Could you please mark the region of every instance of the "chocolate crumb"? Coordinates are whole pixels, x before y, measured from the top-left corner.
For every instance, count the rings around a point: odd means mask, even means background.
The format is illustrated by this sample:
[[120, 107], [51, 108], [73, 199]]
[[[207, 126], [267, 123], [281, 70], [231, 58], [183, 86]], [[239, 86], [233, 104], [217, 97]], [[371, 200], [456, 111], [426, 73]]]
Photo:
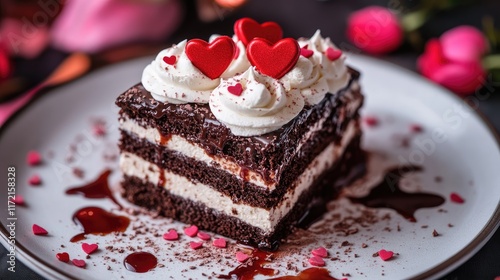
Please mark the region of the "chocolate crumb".
[[426, 229], [424, 228], [428, 228], [428, 225], [422, 225], [421, 228]]
[[448, 227], [452, 228], [450, 227], [453, 227], [453, 224], [449, 223], [448, 226]]
[[378, 257], [379, 255], [378, 251], [377, 253], [376, 251], [373, 255], [372, 253], [372, 257]]
[[365, 243], [362, 243], [361, 247], [363, 248], [367, 248], [369, 246]]
[[440, 235], [435, 229], [434, 229], [432, 233], [433, 237], [436, 237]]

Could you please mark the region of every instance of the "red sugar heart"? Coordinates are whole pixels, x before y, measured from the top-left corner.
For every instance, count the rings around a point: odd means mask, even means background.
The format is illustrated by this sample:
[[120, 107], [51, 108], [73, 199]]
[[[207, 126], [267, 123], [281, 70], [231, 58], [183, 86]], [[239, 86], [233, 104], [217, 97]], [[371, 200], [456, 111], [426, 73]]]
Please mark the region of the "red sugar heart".
[[390, 260], [393, 256], [395, 254], [391, 251], [387, 251], [383, 249], [378, 252], [380, 258], [384, 261]]
[[221, 248], [226, 248], [226, 240], [223, 238], [218, 238], [213, 241], [213, 245], [216, 247]]
[[197, 235], [200, 239], [205, 240], [210, 240], [211, 238], [212, 237], [208, 234], [204, 232], [198, 232]]
[[190, 242], [190, 247], [195, 250], [201, 248], [203, 245], [203, 243], [201, 242]]
[[254, 38], [263, 38], [267, 40], [272, 43], [278, 42], [283, 36], [283, 32], [281, 27], [277, 23], [273, 22], [265, 22], [261, 24], [254, 20], [250, 18], [241, 18], [235, 22], [234, 27], [234, 32], [246, 47]]
[[378, 119], [375, 117], [369, 116], [367, 116], [363, 118], [364, 122], [370, 127], [373, 127], [378, 125], [379, 123]]
[[84, 268], [86, 266], [86, 262], [84, 260], [74, 259], [73, 258], [72, 263], [76, 266], [82, 268]]
[[236, 84], [232, 86], [228, 86], [227, 91], [228, 89], [228, 92], [236, 96], [240, 96], [243, 90], [242, 85], [239, 83]]
[[249, 43], [247, 47], [247, 56], [252, 65], [254, 65], [257, 69], [261, 73], [272, 77], [279, 80], [282, 77], [294, 67], [300, 55], [300, 48], [296, 40], [289, 38], [283, 39], [274, 44], [264, 39], [256, 38]]
[[336, 60], [341, 57], [343, 51], [334, 49], [330, 47], [326, 50], [326, 55], [328, 59], [332, 61]]
[[37, 224], [33, 224], [32, 229], [32, 230], [35, 235], [46, 235], [48, 234], [47, 230], [46, 230], [38, 225]]
[[170, 229], [167, 233], [163, 234], [163, 237], [166, 241], [167, 240], [171, 241], [178, 240], [178, 236], [179, 238], [177, 231], [173, 229]]
[[312, 56], [314, 52], [311, 50], [307, 49], [307, 45], [303, 47], [300, 50], [300, 55], [304, 56], [304, 57], [308, 58]]
[[174, 65], [176, 62], [176, 58], [177, 60], [176, 56], [172, 55], [173, 56], [164, 56], [163, 59], [164, 62], [170, 65]]
[[198, 227], [194, 225], [193, 225], [189, 227], [185, 229], [184, 228], [184, 233], [190, 237], [193, 237], [197, 235], [198, 231]]
[[27, 163], [31, 166], [39, 165], [40, 164], [42, 160], [41, 159], [41, 155], [36, 151], [29, 151], [27, 155]]
[[327, 250], [323, 247], [319, 247], [311, 251], [312, 255], [319, 257], [324, 258], [328, 256], [328, 254]]
[[458, 194], [453, 192], [453, 193], [450, 194], [450, 197], [451, 201], [457, 203], [461, 204], [465, 202], [465, 200]]
[[83, 251], [87, 254], [89, 255], [90, 254], [94, 252], [98, 249], [98, 245], [97, 244], [93, 244], [83, 243], [82, 246]]
[[29, 178], [28, 183], [33, 186], [40, 185], [41, 183], [41, 178], [37, 175], [33, 175]]
[[415, 133], [419, 133], [423, 132], [423, 130], [422, 126], [421, 126], [417, 124], [414, 124], [410, 125], [410, 131]]
[[228, 68], [233, 59], [236, 47], [232, 39], [227, 36], [220, 36], [210, 43], [207, 42], [200, 39], [193, 39], [188, 42], [185, 49], [186, 54], [194, 66], [200, 70], [205, 75], [211, 79], [219, 78], [222, 73]]
[[65, 252], [61, 253], [57, 253], [56, 256], [57, 259], [62, 262], [67, 262], [65, 263], [69, 262], [69, 254]]
[[249, 259], [250, 257], [250, 256], [246, 254], [241, 252], [237, 252], [236, 254], [236, 258], [238, 262], [242, 263]]
[[17, 205], [23, 205], [25, 204], [24, 197], [20, 195], [15, 195], [14, 197], [9, 200], [11, 201]]
[[323, 259], [319, 257], [315, 256], [312, 257], [308, 260], [310, 264], [314, 266], [318, 266], [320, 267], [325, 266], [325, 263]]

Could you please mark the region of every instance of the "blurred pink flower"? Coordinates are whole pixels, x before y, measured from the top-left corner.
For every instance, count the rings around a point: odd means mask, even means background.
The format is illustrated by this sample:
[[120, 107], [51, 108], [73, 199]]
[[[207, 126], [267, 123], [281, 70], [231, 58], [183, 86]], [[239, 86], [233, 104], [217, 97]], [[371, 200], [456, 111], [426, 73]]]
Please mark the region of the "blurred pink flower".
[[424, 76], [441, 85], [462, 96], [472, 93], [481, 86], [486, 76], [486, 72], [482, 66], [479, 59], [467, 61], [456, 60], [445, 55], [444, 49], [442, 43], [437, 39], [432, 39], [427, 42], [425, 50], [418, 60], [418, 69]]
[[17, 19], [9, 18], [5, 18], [1, 20], [0, 31], [0, 47], [3, 47], [6, 52], [13, 56], [21, 56], [29, 59], [37, 57], [47, 46], [49, 39], [49, 34], [47, 26], [43, 25], [36, 25], [27, 20], [22, 21]]
[[0, 46], [0, 82], [8, 78], [11, 72], [11, 65], [8, 54], [7, 53], [4, 48]]
[[449, 30], [440, 36], [440, 40], [443, 50], [444, 55], [448, 58], [455, 61], [476, 61], [489, 50], [488, 43], [486, 38], [483, 33], [474, 27], [465, 25], [463, 26], [459, 26]]
[[370, 6], [353, 13], [349, 16], [347, 23], [347, 36], [355, 45], [357, 47], [366, 52], [373, 54], [381, 54], [388, 53], [398, 48], [401, 44], [403, 40], [403, 31], [397, 17], [389, 10], [385, 8], [377, 6]]

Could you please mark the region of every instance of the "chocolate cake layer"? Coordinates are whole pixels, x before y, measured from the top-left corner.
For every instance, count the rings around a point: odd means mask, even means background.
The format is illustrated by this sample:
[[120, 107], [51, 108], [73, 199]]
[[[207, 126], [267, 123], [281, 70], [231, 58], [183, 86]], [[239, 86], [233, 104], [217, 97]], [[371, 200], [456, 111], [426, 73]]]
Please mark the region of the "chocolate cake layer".
[[[195, 224], [201, 229], [209, 230], [251, 245], [256, 245], [261, 248], [271, 250], [277, 248], [281, 239], [289, 234], [291, 226], [301, 218], [306, 211], [312, 199], [316, 196], [327, 196], [332, 197], [346, 182], [359, 176], [364, 172], [365, 156], [364, 152], [359, 148], [361, 136], [358, 134], [352, 141], [334, 166], [322, 173], [311, 187], [300, 196], [297, 202], [293, 207], [280, 221], [273, 232], [266, 234], [259, 228], [250, 225], [240, 220], [210, 208], [209, 206], [173, 195], [163, 188], [135, 177], [125, 176], [123, 183], [124, 197], [131, 202], [157, 212], [163, 216], [170, 217], [188, 224]], [[355, 169], [359, 172], [348, 172]]]

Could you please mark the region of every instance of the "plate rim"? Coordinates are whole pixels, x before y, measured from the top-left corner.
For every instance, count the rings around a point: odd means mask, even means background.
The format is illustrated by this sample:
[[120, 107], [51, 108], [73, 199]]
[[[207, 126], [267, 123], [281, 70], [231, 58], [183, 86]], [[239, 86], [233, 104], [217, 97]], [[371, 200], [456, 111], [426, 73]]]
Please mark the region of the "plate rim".
[[[436, 278], [456, 268], [464, 263], [476, 254], [490, 239], [495, 233], [500, 225], [500, 203], [495, 209], [493, 214], [485, 225], [473, 239], [464, 247], [459, 251], [444, 261], [411, 278], [412, 279], [421, 279]], [[20, 243], [16, 241], [15, 246], [16, 252], [22, 263], [40, 275], [60, 278], [73, 279], [79, 279], [74, 276], [69, 274], [62, 269], [54, 266], [37, 256]], [[116, 68], [123, 67], [127, 64], [133, 64], [137, 61], [145, 60], [153, 56], [145, 56], [106, 66], [89, 72], [76, 80], [69, 82], [57, 87], [46, 88], [37, 94], [24, 106], [9, 117], [0, 128], [0, 141], [9, 126], [21, 115], [31, 107], [38, 99], [46, 97], [49, 92], [65, 86], [69, 86], [79, 81], [83, 78]], [[389, 61], [360, 54], [349, 53], [349, 57], [356, 59], [367, 60], [373, 63], [383, 64], [401, 71], [406, 75], [409, 75], [421, 82], [426, 83], [447, 95], [456, 102], [464, 102], [464, 100], [445, 88], [438, 85], [416, 74], [415, 72]], [[471, 109], [473, 115], [479, 118], [480, 122], [494, 138], [497, 149], [500, 151], [500, 135], [483, 113], [474, 109], [466, 102], [464, 103]], [[3, 223], [0, 226], [1, 243], [7, 251], [9, 246], [8, 239], [8, 232]]]

